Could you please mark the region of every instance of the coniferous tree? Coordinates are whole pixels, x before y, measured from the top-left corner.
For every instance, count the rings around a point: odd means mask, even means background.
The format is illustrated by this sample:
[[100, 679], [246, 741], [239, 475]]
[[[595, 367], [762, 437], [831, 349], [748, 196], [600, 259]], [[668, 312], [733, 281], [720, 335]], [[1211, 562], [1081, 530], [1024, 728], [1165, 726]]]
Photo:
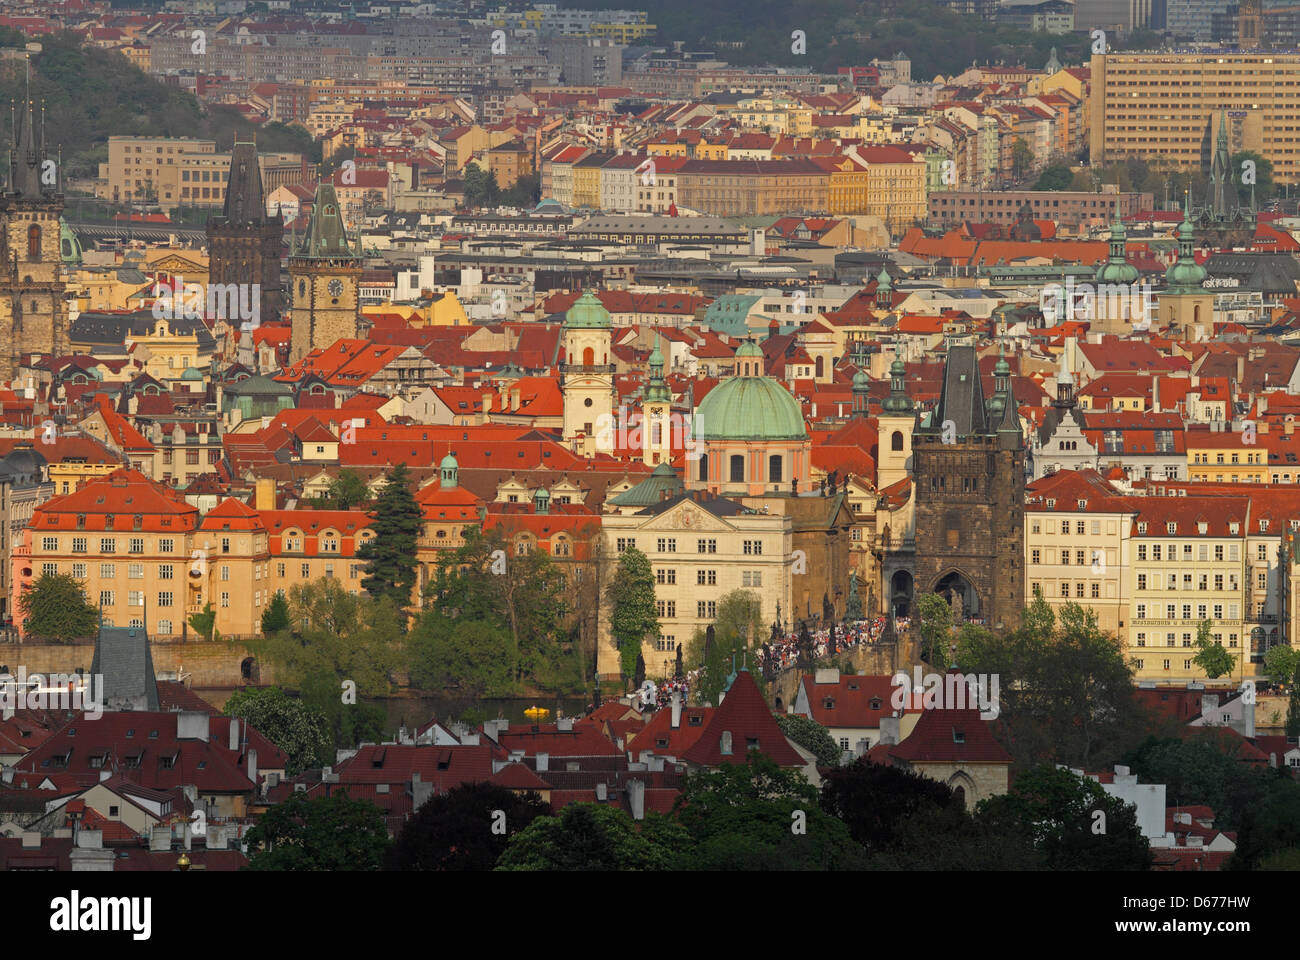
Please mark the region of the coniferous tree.
[[263, 634], [269, 634], [288, 629], [290, 625], [290, 617], [288, 603], [283, 591], [277, 590], [262, 615], [261, 622]]
[[376, 536], [357, 550], [358, 557], [367, 561], [362, 586], [373, 598], [390, 597], [399, 609], [404, 608], [411, 602], [411, 596], [416, 580], [416, 544], [422, 513], [409, 488], [406, 466], [403, 462], [391, 471], [370, 515], [374, 519], [370, 528]]

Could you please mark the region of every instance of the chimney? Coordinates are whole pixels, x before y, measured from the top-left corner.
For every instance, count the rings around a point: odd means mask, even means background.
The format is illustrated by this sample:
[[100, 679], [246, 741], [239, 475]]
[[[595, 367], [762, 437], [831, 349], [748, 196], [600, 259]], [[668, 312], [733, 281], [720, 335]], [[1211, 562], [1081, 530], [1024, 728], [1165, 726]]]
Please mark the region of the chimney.
[[75, 847], [82, 849], [103, 849], [103, 830], [94, 830], [82, 829], [77, 832]]
[[536, 769], [537, 772], [545, 772], [549, 770], [549, 754], [545, 752], [538, 752], [535, 757]]
[[255, 482], [255, 509], [262, 511], [276, 510], [276, 484], [274, 478], [268, 477], [258, 477]]
[[231, 717], [229, 727], [229, 741], [228, 746], [231, 751], [237, 751], [239, 748], [239, 718]]
[[247, 754], [247, 776], [256, 786], [258, 783], [257, 751], [251, 748]]
[[209, 742], [209, 714], [201, 711], [183, 711], [177, 714], [177, 740], [198, 740], [204, 742]]
[[1159, 375], [1152, 378], [1152, 412], [1160, 412], [1159, 387], [1160, 379]]
[[1216, 694], [1203, 693], [1201, 699], [1201, 713], [1203, 717], [1207, 715], [1219, 706], [1219, 696]]
[[595, 784], [596, 796], [598, 801], [603, 802], [607, 800], [607, 784], [603, 782]]
[[899, 743], [900, 731], [900, 718], [896, 717], [881, 717], [879, 721], [879, 729], [880, 733], [879, 744], [892, 745]]
[[168, 851], [171, 849], [171, 827], [165, 826], [154, 826], [150, 832], [150, 844], [149, 848], [151, 852]]
[[574, 722], [572, 717], [567, 717], [561, 718], [557, 721], [557, 732], [572, 732], [574, 728], [573, 725]]
[[418, 811], [422, 805], [431, 798], [433, 792], [434, 784], [423, 781], [419, 772], [412, 772], [411, 788], [413, 801], [413, 809]]
[[1236, 356], [1236, 383], [1239, 384], [1243, 382], [1244, 378], [1244, 370], [1245, 358], [1239, 354]]
[[673, 693], [671, 699], [671, 729], [679, 729], [681, 724], [681, 698], [679, 693]]
[[626, 785], [632, 818], [637, 821], [644, 820], [645, 796], [645, 782], [640, 780], [629, 780]]

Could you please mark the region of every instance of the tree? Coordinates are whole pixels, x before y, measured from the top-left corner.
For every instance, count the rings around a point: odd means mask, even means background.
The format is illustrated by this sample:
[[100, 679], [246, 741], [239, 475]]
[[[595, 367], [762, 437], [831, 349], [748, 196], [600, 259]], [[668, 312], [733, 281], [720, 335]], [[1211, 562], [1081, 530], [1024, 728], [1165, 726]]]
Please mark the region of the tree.
[[1276, 644], [1267, 650], [1264, 657], [1264, 664], [1265, 672], [1271, 681], [1277, 684], [1284, 684], [1291, 680], [1300, 666], [1300, 650], [1287, 644]]
[[1208, 619], [1200, 622], [1197, 631], [1196, 646], [1199, 652], [1193, 657], [1193, 662], [1206, 673], [1207, 678], [1215, 679], [1223, 675], [1229, 675], [1235, 666], [1237, 658], [1211, 637], [1212, 622]]
[[839, 764], [842, 751], [825, 727], [812, 718], [793, 714], [785, 714], [776, 716], [778, 725], [788, 739], [814, 753], [817, 763], [822, 766], [833, 767]]
[[[482, 782], [462, 785], [429, 798], [405, 825], [385, 859], [385, 870], [491, 871], [511, 840], [539, 817], [550, 815], [550, 807], [535, 793], [520, 794], [493, 784]], [[502, 825], [500, 832], [493, 825], [498, 822]]]
[[1036, 159], [1033, 151], [1029, 144], [1022, 138], [1017, 138], [1012, 146], [1012, 163], [1013, 177], [1018, 180], [1026, 176], [1033, 168]]
[[421, 523], [422, 513], [409, 488], [406, 466], [402, 463], [394, 467], [390, 473], [370, 515], [374, 519], [370, 528], [376, 535], [357, 550], [358, 557], [366, 561], [365, 577], [361, 581], [362, 586], [373, 598], [388, 597], [399, 610], [409, 605], [416, 580], [416, 545]]
[[[1230, 156], [1230, 168], [1235, 178], [1239, 202], [1244, 205], [1250, 203], [1252, 195], [1258, 204], [1272, 199], [1277, 193], [1273, 175], [1273, 166], [1271, 161], [1255, 151], [1240, 151]], [[1254, 172], [1254, 184], [1246, 182], [1249, 178], [1247, 162], [1252, 163]]]
[[610, 614], [610, 632], [620, 653], [620, 667], [624, 677], [632, 676], [644, 640], [658, 638], [660, 631], [656, 607], [654, 575], [648, 557], [634, 546], [621, 553], [609, 590]]
[[1062, 163], [1055, 163], [1044, 168], [1033, 189], [1043, 191], [1064, 191], [1072, 189], [1074, 181], [1074, 174], [1068, 164]]
[[675, 824], [663, 822], [662, 815], [650, 812], [639, 831], [633, 820], [619, 808], [605, 805], [574, 803], [565, 807], [558, 816], [538, 817], [512, 838], [498, 861], [496, 869], [504, 871], [568, 871], [667, 870], [673, 866], [681, 849], [689, 844], [689, 836]]
[[1046, 764], [1017, 776], [1009, 792], [980, 802], [975, 817], [997, 827], [1003, 827], [1031, 837], [1036, 847], [1044, 853], [1049, 870], [1148, 870], [1152, 861], [1148, 843], [1137, 824], [1135, 807], [1107, 794], [1098, 781]]
[[1300, 666], [1297, 666], [1291, 687], [1285, 728], [1286, 736], [1291, 737], [1300, 737]]
[[[692, 667], [702, 667], [703, 671], [695, 685], [699, 702], [716, 704], [733, 666], [738, 669], [751, 647], [751, 642], [763, 633], [761, 599], [757, 593], [744, 589], [731, 591], [719, 599], [715, 619], [712, 625], [714, 641], [711, 650], [705, 651], [707, 632], [697, 632], [689, 644], [687, 659]], [[756, 672], [753, 676], [761, 690], [766, 682], [761, 674]]]
[[68, 574], [44, 574], [24, 590], [19, 599], [19, 607], [26, 619], [23, 632], [28, 637], [64, 642], [92, 637], [97, 633], [100, 616], [99, 611], [87, 601], [81, 582]]
[[338, 475], [330, 480], [326, 497], [331, 509], [348, 510], [370, 499], [370, 493], [365, 480], [361, 475], [351, 469], [342, 469]]
[[291, 793], [286, 800], [269, 808], [259, 819], [246, 838], [250, 850], [257, 850], [250, 859], [249, 869], [275, 871], [374, 871], [380, 869], [389, 841], [382, 811], [368, 800], [353, 800], [344, 791], [310, 799], [302, 792]]
[[[463, 546], [442, 556], [435, 578], [425, 592], [429, 606], [418, 624], [414, 655], [426, 660], [432, 643], [457, 641], [447, 638], [446, 632], [476, 622], [487, 625], [478, 629], [478, 635], [490, 642], [502, 632], [507, 643], [501, 654], [508, 683], [521, 684], [525, 676], [542, 685], [567, 684], [581, 689], [583, 678], [564, 667], [574, 662], [562, 643], [562, 622], [567, 614], [563, 601], [564, 575], [544, 551], [521, 549], [514, 530], [506, 522], [485, 534], [474, 528], [465, 530]], [[480, 679], [485, 685], [494, 681], [497, 668], [492, 668]], [[479, 656], [466, 650], [466, 656], [481, 663]]]
[[828, 773], [821, 786], [820, 803], [823, 810], [845, 823], [852, 838], [872, 854], [890, 850], [902, 822], [926, 807], [947, 808], [957, 803], [953, 791], [946, 785], [917, 773], [889, 765], [873, 763], [864, 756]]
[[206, 640], [210, 641], [219, 635], [215, 628], [216, 613], [212, 606], [211, 602], [207, 602], [202, 612], [192, 614], [188, 620], [189, 625]]
[[950, 662], [950, 650], [953, 639], [953, 611], [947, 600], [938, 593], [923, 593], [916, 599], [919, 616], [919, 630], [921, 637], [921, 656], [934, 670], [941, 671], [946, 670]]
[[236, 691], [226, 702], [225, 712], [234, 717], [242, 718], [283, 751], [288, 757], [287, 775], [293, 776], [308, 768], [319, 767], [334, 762], [334, 747], [323, 715], [308, 708], [301, 700], [289, 697], [280, 687], [247, 688]]
[[277, 590], [273, 595], [261, 618], [262, 634], [270, 634], [289, 629], [290, 623], [290, 614], [287, 600], [282, 590]]
[[1223, 736], [1221, 730], [1202, 728], [1189, 736], [1181, 728], [1166, 738], [1151, 737], [1122, 759], [1141, 782], [1165, 783], [1168, 806], [1204, 805], [1214, 810], [1216, 826], [1228, 831], [1240, 829], [1249, 811], [1261, 805], [1268, 789], [1267, 772], [1251, 767], [1240, 755], [1244, 742], [1239, 737]]
[[1000, 677], [1000, 722], [993, 732], [1011, 754], [1019, 771], [1052, 761], [1093, 770], [1108, 766], [1144, 740], [1152, 720], [1133, 694], [1133, 668], [1117, 640], [1098, 629], [1095, 611], [1070, 602], [1062, 605], [1059, 620], [1043, 598], [1038, 596], [1023, 612], [1020, 627], [1002, 635], [970, 625], [959, 634], [957, 660], [963, 671]]
[[1245, 811], [1237, 839], [1237, 847], [1228, 868], [1250, 870], [1259, 868], [1261, 863], [1285, 851], [1300, 847], [1300, 786], [1285, 773], [1273, 777], [1267, 782], [1264, 794]]
[[725, 764], [689, 775], [673, 812], [697, 843], [683, 865], [688, 869], [767, 869], [822, 870], [852, 869], [865, 867], [865, 854], [853, 844], [846, 825], [817, 807], [817, 792], [798, 771], [782, 768], [764, 754], [750, 750], [744, 764]]

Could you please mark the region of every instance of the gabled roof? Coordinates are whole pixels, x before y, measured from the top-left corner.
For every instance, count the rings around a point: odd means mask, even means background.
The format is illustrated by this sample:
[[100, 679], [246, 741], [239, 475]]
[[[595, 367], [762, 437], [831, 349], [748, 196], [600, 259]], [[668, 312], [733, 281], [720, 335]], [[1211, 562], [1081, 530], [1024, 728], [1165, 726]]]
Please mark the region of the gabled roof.
[[[750, 748], [763, 753], [782, 766], [805, 766], [805, 760], [788, 742], [748, 670], [741, 668], [721, 703], [714, 711], [700, 737], [684, 753], [682, 759], [701, 766], [716, 766], [722, 763], [743, 763]], [[730, 733], [731, 753], [722, 754], [723, 733]]]

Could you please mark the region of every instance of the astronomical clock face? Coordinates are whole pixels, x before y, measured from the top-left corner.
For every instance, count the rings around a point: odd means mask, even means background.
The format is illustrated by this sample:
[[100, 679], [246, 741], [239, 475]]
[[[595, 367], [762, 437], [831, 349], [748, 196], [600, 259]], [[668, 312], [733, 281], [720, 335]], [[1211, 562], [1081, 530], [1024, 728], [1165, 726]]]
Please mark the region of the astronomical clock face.
[[343, 282], [336, 278], [329, 281], [327, 289], [330, 295], [334, 297], [340, 297], [343, 291]]

